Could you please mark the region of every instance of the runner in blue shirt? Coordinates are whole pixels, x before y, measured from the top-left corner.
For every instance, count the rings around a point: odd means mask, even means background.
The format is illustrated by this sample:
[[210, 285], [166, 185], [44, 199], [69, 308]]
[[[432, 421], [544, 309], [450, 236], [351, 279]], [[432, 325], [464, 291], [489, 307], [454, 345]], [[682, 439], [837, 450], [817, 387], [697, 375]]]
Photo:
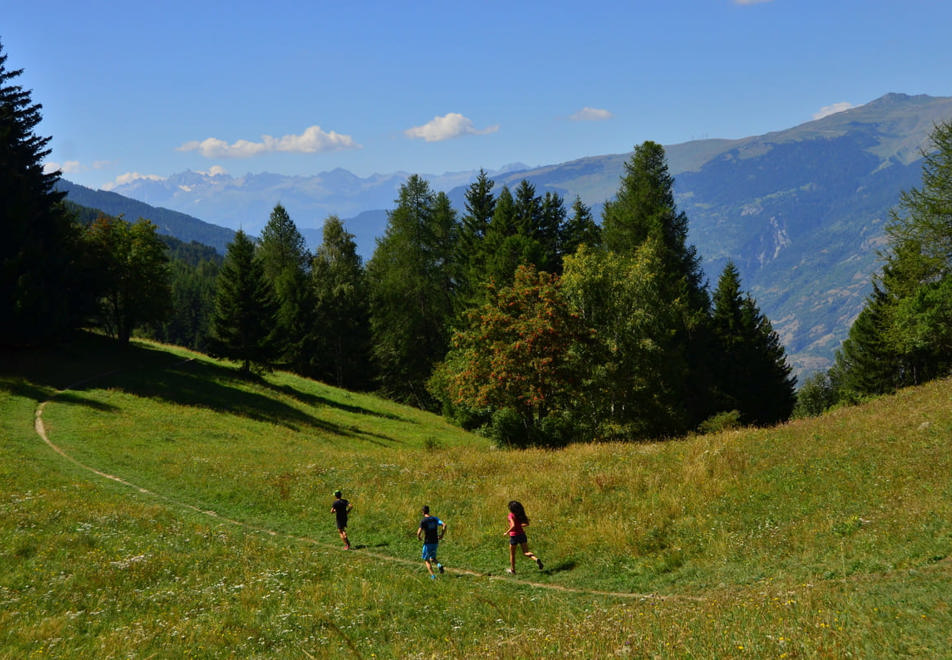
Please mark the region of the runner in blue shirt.
[[434, 561], [440, 574], [444, 573], [444, 566], [437, 561], [437, 552], [439, 541], [443, 538], [447, 525], [437, 517], [430, 515], [429, 507], [425, 505], [422, 509], [423, 518], [417, 531], [417, 538], [423, 540], [422, 558], [430, 575], [430, 579], [436, 579], [432, 564]]

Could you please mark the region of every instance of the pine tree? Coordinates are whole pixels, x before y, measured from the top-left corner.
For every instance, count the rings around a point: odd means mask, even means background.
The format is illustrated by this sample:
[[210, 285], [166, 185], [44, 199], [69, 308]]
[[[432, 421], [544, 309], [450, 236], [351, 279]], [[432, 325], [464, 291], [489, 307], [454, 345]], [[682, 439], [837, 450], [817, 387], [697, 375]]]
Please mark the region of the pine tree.
[[216, 300], [209, 343], [212, 355], [229, 359], [241, 363], [243, 372], [249, 372], [253, 366], [269, 368], [278, 353], [275, 338], [278, 309], [273, 289], [265, 274], [263, 264], [256, 256], [254, 244], [243, 231], [239, 230], [229, 246], [216, 283]]
[[13, 82], [23, 71], [6, 69], [7, 57], [0, 43], [0, 225], [5, 233], [0, 245], [0, 315], [4, 319], [0, 326], [0, 343], [29, 344], [46, 341], [77, 325], [81, 311], [76, 305], [89, 297], [76, 287], [85, 279], [78, 271], [80, 232], [61, 202], [65, 194], [54, 190], [60, 172], [44, 172], [43, 161], [50, 152], [47, 146], [51, 138], [38, 136], [32, 131], [41, 121], [41, 105], [32, 103], [30, 92]]
[[796, 402], [795, 385], [779, 336], [774, 332], [768, 319], [762, 314], [749, 294], [742, 294], [739, 273], [733, 262], [728, 262], [723, 271], [713, 298], [714, 305], [711, 327], [717, 348], [716, 387], [719, 396], [718, 407], [722, 410], [738, 409], [742, 423], [758, 425], [768, 425], [787, 419], [791, 413]]
[[365, 275], [353, 235], [345, 231], [344, 225], [337, 216], [331, 216], [324, 222], [322, 243], [318, 248], [312, 262], [311, 277], [316, 302], [315, 373], [318, 377], [337, 386], [352, 389], [363, 389], [369, 386], [371, 379], [369, 317], [368, 294]]
[[486, 248], [486, 235], [495, 210], [496, 201], [492, 193], [494, 182], [482, 168], [476, 179], [467, 189], [465, 196], [465, 214], [461, 217], [456, 259], [461, 268], [458, 307], [458, 312], [462, 312], [471, 304], [483, 280], [487, 255]]

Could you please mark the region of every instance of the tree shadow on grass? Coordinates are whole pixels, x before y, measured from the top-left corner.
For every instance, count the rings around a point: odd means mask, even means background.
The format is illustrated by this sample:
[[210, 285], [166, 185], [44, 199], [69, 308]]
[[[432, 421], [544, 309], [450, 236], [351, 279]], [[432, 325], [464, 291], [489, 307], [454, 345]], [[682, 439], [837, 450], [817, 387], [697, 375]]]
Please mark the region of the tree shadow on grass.
[[277, 386], [254, 374], [243, 374], [237, 369], [199, 359], [183, 358], [156, 347], [134, 343], [120, 349], [112, 339], [92, 333], [78, 333], [57, 346], [38, 349], [16, 349], [0, 348], [0, 391], [6, 390], [39, 403], [54, 397], [65, 403], [88, 406], [102, 411], [116, 411], [115, 407], [81, 396], [84, 390], [107, 388], [188, 407], [205, 408], [216, 412], [269, 423], [297, 431], [311, 429], [335, 435], [358, 438], [378, 445], [400, 443], [397, 439], [362, 429], [354, 425], [341, 425], [323, 419], [273, 396], [280, 394], [315, 408], [329, 406], [359, 415], [410, 422], [397, 416], [339, 402], [286, 385]]
[[410, 421], [393, 414], [371, 410], [363, 407], [347, 404], [314, 394], [301, 391], [288, 385], [277, 386], [263, 381], [263, 385], [276, 392], [286, 395], [307, 405], [315, 407], [325, 406], [356, 414], [372, 416], [391, 420], [408, 422]]

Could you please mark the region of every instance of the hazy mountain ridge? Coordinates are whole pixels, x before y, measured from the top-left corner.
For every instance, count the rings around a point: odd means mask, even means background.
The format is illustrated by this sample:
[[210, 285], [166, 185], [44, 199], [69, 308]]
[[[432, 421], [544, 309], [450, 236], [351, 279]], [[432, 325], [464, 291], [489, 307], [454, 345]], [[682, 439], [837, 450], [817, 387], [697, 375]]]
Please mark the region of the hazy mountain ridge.
[[142, 218], [148, 219], [157, 225], [159, 234], [172, 236], [186, 242], [194, 241], [215, 248], [219, 253], [224, 254], [228, 244], [232, 241], [235, 233], [233, 230], [210, 223], [177, 211], [164, 208], [158, 208], [137, 200], [113, 192], [91, 189], [60, 178], [56, 186], [57, 190], [66, 191], [68, 200], [81, 206], [98, 210], [116, 217], [121, 216], [130, 223]]
[[[952, 98], [888, 94], [869, 103], [784, 130], [738, 139], [705, 139], [665, 147], [678, 205], [689, 216], [690, 240], [697, 247], [712, 286], [728, 258], [738, 264], [744, 288], [749, 289], [781, 335], [794, 363], [801, 372], [827, 367], [870, 290], [870, 277], [878, 267], [877, 250], [883, 246], [883, 227], [902, 190], [920, 185], [921, 153], [936, 122], [952, 118]], [[360, 253], [369, 258], [407, 173], [379, 174], [363, 178], [338, 168], [312, 177], [290, 177], [265, 173], [236, 177], [185, 172], [161, 181], [140, 180], [114, 189], [118, 193], [187, 212], [226, 226], [256, 233], [266, 222], [274, 203], [283, 203], [311, 247], [320, 243], [323, 220], [332, 213], [344, 218], [347, 229], [356, 236]], [[498, 190], [526, 178], [542, 193], [552, 191], [564, 195], [568, 207], [578, 194], [599, 217], [602, 204], [615, 195], [629, 152], [588, 157], [531, 169], [517, 164], [491, 174]], [[445, 191], [461, 214], [465, 190], [475, 171], [424, 176], [435, 190]]]

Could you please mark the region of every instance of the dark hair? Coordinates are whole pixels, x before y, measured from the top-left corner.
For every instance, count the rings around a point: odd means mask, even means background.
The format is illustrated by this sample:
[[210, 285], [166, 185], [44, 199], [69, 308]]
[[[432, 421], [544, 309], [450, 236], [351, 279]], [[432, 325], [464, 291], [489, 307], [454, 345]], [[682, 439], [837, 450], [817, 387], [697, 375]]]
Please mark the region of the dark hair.
[[338, 490], [334, 492], [334, 496], [338, 498], [341, 498], [342, 496], [342, 492], [339, 490]]
[[508, 505], [509, 511], [514, 514], [518, 521], [523, 525], [529, 525], [529, 519], [522, 504], [517, 501], [510, 501]]
[[428, 506], [426, 505], [425, 504], [422, 508], [422, 513], [425, 514], [429, 514], [430, 510]]

